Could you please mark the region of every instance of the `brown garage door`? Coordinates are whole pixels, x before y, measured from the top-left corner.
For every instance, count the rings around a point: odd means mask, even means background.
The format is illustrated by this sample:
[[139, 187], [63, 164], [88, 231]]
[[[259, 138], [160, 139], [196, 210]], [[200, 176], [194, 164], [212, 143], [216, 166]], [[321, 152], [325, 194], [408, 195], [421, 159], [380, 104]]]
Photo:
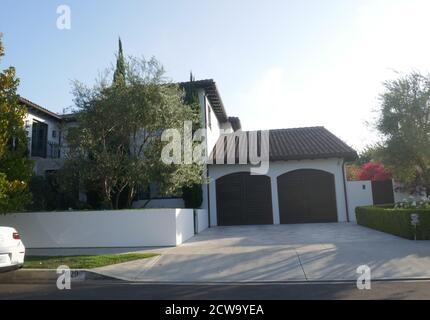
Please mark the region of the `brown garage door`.
[[217, 213], [218, 225], [224, 226], [231, 225], [246, 225], [269, 224], [273, 224], [272, 206], [271, 199], [271, 186], [269, 177], [260, 175], [252, 175], [245, 173], [236, 173], [224, 176], [216, 180], [217, 208]]
[[278, 190], [278, 198], [280, 214], [280, 221], [282, 224], [303, 223], [337, 222], [337, 211], [335, 189], [334, 175], [323, 171], [311, 169], [294, 170], [282, 175], [277, 178]]

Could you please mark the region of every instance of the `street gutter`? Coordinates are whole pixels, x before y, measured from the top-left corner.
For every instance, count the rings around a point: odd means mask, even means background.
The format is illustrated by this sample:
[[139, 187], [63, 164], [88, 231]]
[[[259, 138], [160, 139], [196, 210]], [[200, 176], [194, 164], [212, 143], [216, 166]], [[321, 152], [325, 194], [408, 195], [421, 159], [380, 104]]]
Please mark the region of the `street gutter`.
[[[27, 283], [47, 284], [56, 283], [59, 275], [55, 269], [20, 269], [15, 271], [3, 272], [0, 273], [0, 284], [29, 284]], [[98, 281], [108, 281], [123, 282], [122, 280], [100, 274], [89, 270], [83, 269], [71, 269], [71, 282]]]

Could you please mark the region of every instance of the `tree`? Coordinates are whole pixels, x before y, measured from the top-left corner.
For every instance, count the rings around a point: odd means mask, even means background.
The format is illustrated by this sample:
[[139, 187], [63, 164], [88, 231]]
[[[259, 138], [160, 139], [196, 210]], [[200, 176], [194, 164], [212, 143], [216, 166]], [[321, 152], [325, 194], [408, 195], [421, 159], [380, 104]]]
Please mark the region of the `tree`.
[[[31, 198], [28, 188], [28, 182], [32, 174], [32, 163], [27, 157], [27, 142], [26, 133], [24, 129], [24, 119], [26, 115], [26, 108], [19, 103], [19, 97], [17, 94], [17, 88], [20, 82], [16, 77], [14, 68], [10, 67], [0, 72], [0, 213], [4, 213], [22, 210]], [[0, 33], [0, 59], [4, 54], [4, 48], [2, 42]]]
[[[195, 78], [192, 72], [190, 72], [190, 81], [184, 84], [184, 88], [185, 92], [184, 102], [190, 107], [194, 115], [193, 118], [192, 129], [193, 133], [198, 129], [202, 128], [202, 124], [203, 120], [201, 116], [198, 95], [194, 82]], [[186, 208], [197, 208], [201, 206], [203, 199], [203, 195], [202, 184], [195, 184], [191, 185], [186, 185], [182, 187], [183, 198]], [[207, 174], [202, 166], [200, 170], [202, 175]], [[197, 142], [193, 143], [196, 144]]]
[[400, 181], [409, 185], [422, 185], [430, 189], [430, 76], [424, 76], [415, 72], [405, 76], [402, 76], [396, 80], [384, 82], [385, 92], [380, 96], [381, 104], [379, 112], [379, 116], [376, 127], [382, 135], [384, 139], [382, 146], [378, 151], [376, 158], [384, 163], [393, 173], [395, 178]]
[[119, 46], [117, 58], [116, 67], [113, 78], [113, 83], [116, 84], [124, 84], [125, 80], [125, 63], [121, 39], [119, 37]]
[[392, 174], [385, 168], [383, 164], [374, 162], [370, 162], [365, 164], [361, 167], [360, 173], [358, 175], [358, 179], [361, 180], [381, 181], [385, 181], [390, 179], [392, 178]]
[[161, 193], [172, 194], [179, 192], [180, 188], [202, 182], [201, 167], [197, 164], [165, 164], [161, 158], [161, 152], [166, 143], [161, 140], [161, 133], [164, 129], [173, 128], [183, 133], [184, 121], [195, 121], [196, 116], [191, 107], [184, 102], [184, 93], [178, 86], [167, 81], [164, 76], [164, 70], [155, 58], [149, 60], [129, 58], [124, 60], [125, 67], [124, 81], [111, 84], [104, 78], [100, 79], [93, 88], [86, 87], [78, 82], [74, 84], [75, 103], [77, 108], [77, 126], [70, 128], [66, 138], [68, 147], [66, 163], [66, 168], [77, 175], [81, 184], [98, 193], [106, 208], [118, 208], [121, 193], [127, 190], [127, 205], [130, 206], [139, 186], [147, 186], [151, 183], [158, 183]]
[[374, 161], [378, 156], [378, 152], [380, 151], [381, 147], [382, 146], [377, 143], [375, 144], [366, 146], [360, 153], [359, 151], [358, 158], [349, 164], [352, 164], [350, 165], [361, 166], [360, 167], [365, 164]]

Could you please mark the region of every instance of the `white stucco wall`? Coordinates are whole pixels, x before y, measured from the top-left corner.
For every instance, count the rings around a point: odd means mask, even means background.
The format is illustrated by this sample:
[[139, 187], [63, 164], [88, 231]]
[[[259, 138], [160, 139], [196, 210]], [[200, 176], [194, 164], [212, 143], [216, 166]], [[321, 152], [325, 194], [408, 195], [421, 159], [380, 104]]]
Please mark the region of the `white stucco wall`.
[[[342, 168], [342, 159], [324, 159], [320, 160], [285, 161], [272, 162], [270, 163], [269, 170], [266, 175], [270, 177], [271, 181], [273, 218], [274, 224], [279, 224], [280, 220], [277, 187], [277, 177], [287, 172], [300, 169], [313, 169], [322, 170], [333, 174], [335, 182], [336, 201], [338, 214], [338, 221], [343, 222], [347, 221], [345, 198]], [[209, 173], [211, 178], [209, 186], [210, 200], [210, 222], [211, 226], [217, 226], [216, 192], [216, 179], [228, 174], [239, 172], [249, 172], [251, 166], [247, 165], [209, 165]]]
[[[174, 209], [175, 219], [176, 241], [175, 245], [181, 244], [187, 240], [194, 236], [195, 232], [194, 227], [194, 213], [192, 209]], [[159, 232], [163, 233], [161, 230], [162, 226], [157, 226]]]
[[199, 233], [203, 231], [209, 227], [208, 210], [204, 209], [198, 209], [194, 211], [196, 211], [197, 227], [197, 233]]
[[[202, 108], [204, 108], [204, 111], [206, 123], [206, 132], [207, 150], [208, 154], [210, 153], [217, 140], [220, 135], [220, 126], [213, 110], [208, 99], [204, 94], [203, 90], [200, 95], [200, 103]], [[209, 127], [209, 122], [211, 124]]]
[[194, 233], [194, 224], [193, 209], [145, 209], [143, 210], [122, 210], [63, 212], [43, 212], [21, 213], [5, 215], [0, 215], [0, 224], [16, 228], [20, 233], [26, 248], [81, 248], [104, 247], [133, 247], [156, 246], [173, 246], [178, 245], [192, 237]]
[[347, 189], [348, 204], [350, 221], [352, 222], [356, 222], [355, 208], [358, 206], [372, 205], [373, 203], [372, 189], [372, 185], [371, 181], [347, 181], [346, 185]]
[[[233, 130], [229, 122], [224, 123], [220, 123], [217, 118], [213, 109], [203, 89], [199, 89], [198, 94], [202, 117], [202, 121], [205, 125], [206, 133], [206, 155], [208, 156], [211, 152], [217, 141], [220, 135], [221, 130], [225, 130], [224, 132], [230, 133], [234, 131]], [[202, 188], [203, 193], [202, 196], [203, 196], [201, 208], [204, 209], [208, 209], [209, 203], [209, 198], [207, 185], [203, 185]], [[209, 119], [210, 117], [211, 126], [209, 126]]]
[[[29, 124], [29, 128], [25, 128], [27, 132], [27, 136], [29, 139], [29, 150], [31, 151], [32, 128], [33, 121], [35, 121], [47, 124], [48, 128], [48, 132], [47, 137], [48, 142], [52, 142], [57, 144], [59, 143], [60, 131], [60, 123], [52, 118], [47, 116], [43, 117], [38, 114], [36, 114], [31, 111], [29, 111], [24, 119], [25, 123]], [[57, 133], [56, 137], [52, 137], [54, 129]]]

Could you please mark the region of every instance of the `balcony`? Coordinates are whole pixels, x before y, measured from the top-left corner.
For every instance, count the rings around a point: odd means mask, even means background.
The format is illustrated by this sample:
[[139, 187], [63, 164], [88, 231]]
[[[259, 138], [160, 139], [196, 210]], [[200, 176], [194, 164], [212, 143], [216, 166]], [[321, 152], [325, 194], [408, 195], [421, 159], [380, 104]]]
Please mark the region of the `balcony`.
[[61, 158], [61, 151], [60, 146], [59, 144], [54, 142], [48, 141], [49, 142], [41, 143], [32, 143], [31, 150], [31, 157], [36, 157], [52, 159], [57, 159]]

